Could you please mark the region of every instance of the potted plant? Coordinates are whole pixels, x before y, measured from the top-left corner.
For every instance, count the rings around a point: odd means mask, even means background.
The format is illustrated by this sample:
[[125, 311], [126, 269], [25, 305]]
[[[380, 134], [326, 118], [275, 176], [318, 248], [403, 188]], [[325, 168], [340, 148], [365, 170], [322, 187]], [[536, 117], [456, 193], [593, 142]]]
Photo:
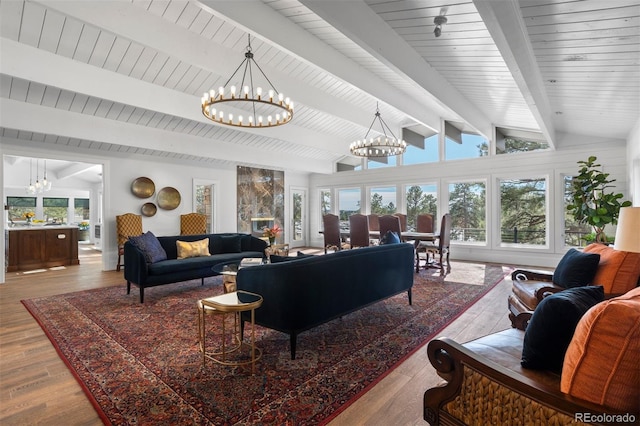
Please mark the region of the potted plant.
[[578, 222], [592, 226], [594, 230], [596, 242], [607, 243], [607, 238], [604, 229], [607, 224], [616, 224], [621, 207], [631, 206], [631, 201], [621, 201], [623, 194], [607, 191], [616, 179], [609, 179], [609, 173], [602, 173], [600, 164], [596, 163], [597, 158], [591, 155], [587, 161], [577, 161], [580, 166], [578, 175], [573, 177], [571, 184], [571, 204], [567, 208]]

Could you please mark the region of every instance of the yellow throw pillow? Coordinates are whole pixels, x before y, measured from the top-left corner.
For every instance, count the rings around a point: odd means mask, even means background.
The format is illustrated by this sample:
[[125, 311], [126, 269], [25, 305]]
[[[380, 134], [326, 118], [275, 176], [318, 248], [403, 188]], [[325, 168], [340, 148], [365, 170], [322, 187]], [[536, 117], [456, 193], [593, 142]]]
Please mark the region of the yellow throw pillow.
[[193, 257], [210, 256], [208, 248], [209, 244], [209, 238], [204, 238], [206, 239], [191, 242], [181, 241], [180, 240], [176, 241], [177, 245], [177, 258], [181, 259]]

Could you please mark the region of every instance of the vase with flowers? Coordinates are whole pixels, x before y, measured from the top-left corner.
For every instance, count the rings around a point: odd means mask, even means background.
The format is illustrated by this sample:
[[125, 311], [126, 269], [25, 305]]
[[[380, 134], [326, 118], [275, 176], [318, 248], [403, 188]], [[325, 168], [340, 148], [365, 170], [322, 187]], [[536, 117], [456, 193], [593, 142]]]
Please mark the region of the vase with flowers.
[[269, 241], [270, 245], [273, 245], [277, 236], [283, 230], [276, 224], [274, 224], [274, 226], [270, 228], [268, 227], [264, 227], [263, 230], [263, 237], [267, 237]]
[[33, 212], [27, 212], [23, 214], [23, 218], [25, 218], [28, 226], [30, 226], [32, 223], [34, 216], [35, 218], [35, 213]]

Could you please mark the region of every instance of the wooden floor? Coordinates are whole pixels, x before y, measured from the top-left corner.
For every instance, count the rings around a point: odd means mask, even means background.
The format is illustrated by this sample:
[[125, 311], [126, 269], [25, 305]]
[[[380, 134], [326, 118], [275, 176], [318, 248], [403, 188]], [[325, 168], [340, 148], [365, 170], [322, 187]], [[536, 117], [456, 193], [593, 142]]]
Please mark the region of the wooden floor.
[[[98, 425], [102, 423], [92, 405], [38, 324], [23, 306], [20, 300], [93, 288], [113, 286], [125, 286], [121, 273], [113, 271], [101, 272], [101, 253], [80, 246], [81, 265], [27, 274], [21, 273], [7, 273], [6, 284], [0, 284], [0, 425]], [[347, 425], [425, 425], [422, 415], [422, 398], [424, 391], [441, 381], [426, 358], [426, 345], [331, 422], [330, 426]], [[510, 281], [505, 279], [440, 334], [462, 342], [490, 333], [508, 328], [510, 324], [507, 315], [507, 296], [510, 290]]]

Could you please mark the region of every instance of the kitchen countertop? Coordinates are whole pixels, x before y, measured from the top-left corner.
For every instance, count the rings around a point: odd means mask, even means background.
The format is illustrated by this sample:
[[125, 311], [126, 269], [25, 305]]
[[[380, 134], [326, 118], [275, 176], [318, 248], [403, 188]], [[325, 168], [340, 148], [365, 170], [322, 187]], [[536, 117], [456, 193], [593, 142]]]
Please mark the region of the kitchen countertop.
[[14, 227], [8, 226], [6, 229], [10, 231], [19, 230], [31, 230], [54, 229], [62, 229], [79, 228], [75, 225], [40, 225], [36, 224], [29, 226], [24, 225], [12, 226]]

